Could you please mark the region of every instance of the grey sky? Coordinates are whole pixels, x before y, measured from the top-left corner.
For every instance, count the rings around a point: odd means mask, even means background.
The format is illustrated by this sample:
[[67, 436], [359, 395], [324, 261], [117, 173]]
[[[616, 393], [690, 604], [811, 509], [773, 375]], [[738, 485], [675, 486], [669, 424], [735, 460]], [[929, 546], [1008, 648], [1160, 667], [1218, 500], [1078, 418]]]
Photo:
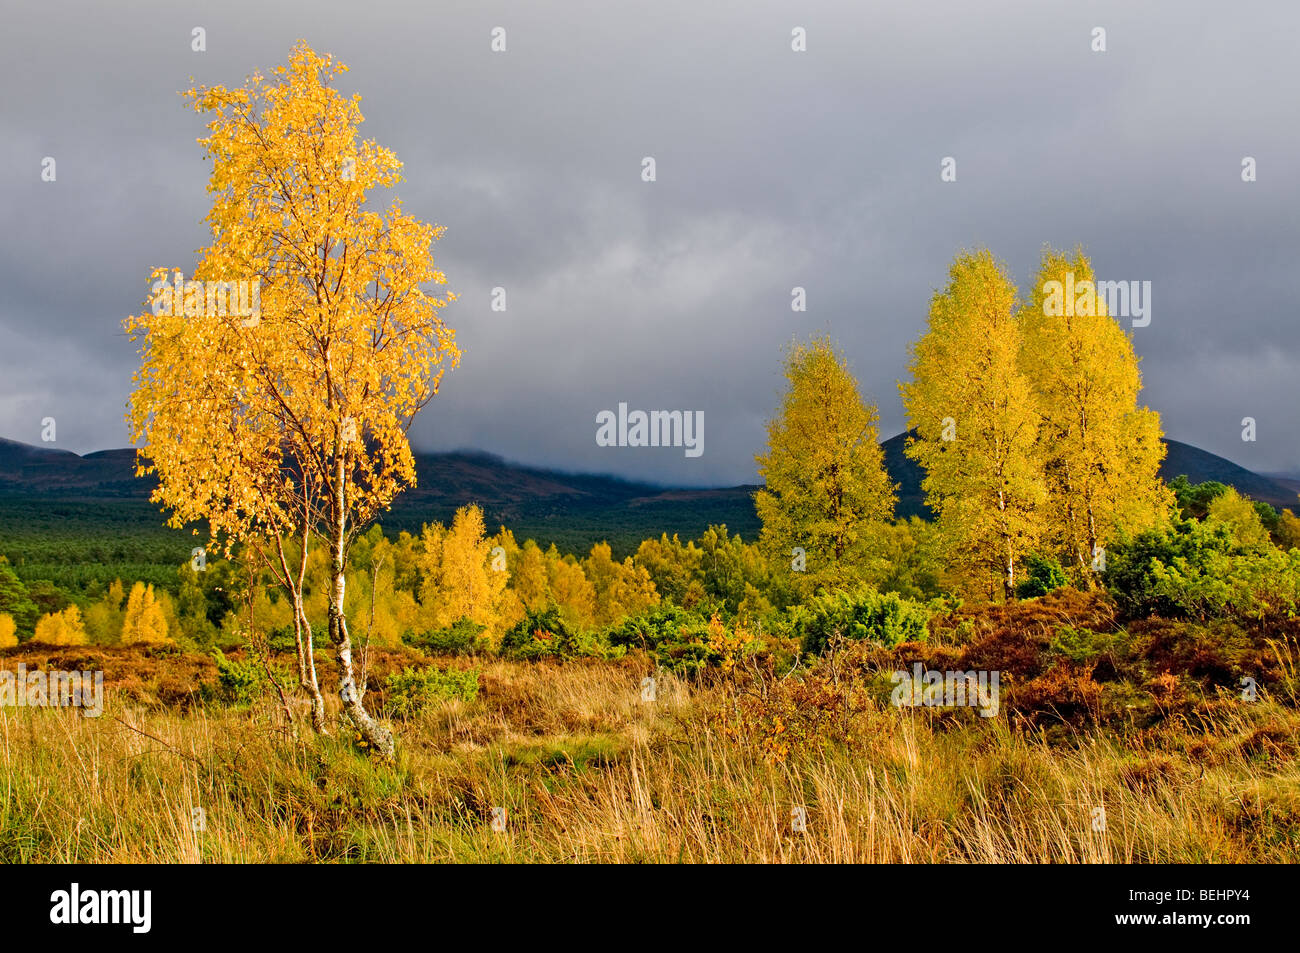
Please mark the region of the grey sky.
[[[879, 402], [883, 437], [904, 428], [896, 381], [955, 252], [986, 244], [1026, 283], [1044, 243], [1086, 246], [1101, 278], [1152, 281], [1152, 324], [1134, 331], [1150, 405], [1161, 413], [1167, 433], [1261, 471], [1300, 471], [1300, 333], [1293, 276], [1300, 249], [1299, 5], [1256, 2], [720, 2], [716, 0], [349, 3], [7, 3], [0, 52], [0, 435], [39, 444], [42, 417], [57, 418], [58, 446], [82, 452], [125, 444], [122, 411], [136, 357], [118, 322], [141, 306], [151, 266], [190, 266], [204, 241], [207, 165], [195, 141], [204, 123], [177, 96], [189, 80], [232, 85], [281, 63], [298, 37], [351, 66], [344, 88], [362, 93], [363, 130], [404, 160], [406, 211], [449, 227], [434, 256], [461, 299], [444, 312], [467, 353], [414, 428], [420, 449], [481, 448], [520, 462], [689, 484], [748, 483], [780, 388], [780, 347], [793, 336], [828, 330], [847, 353], [868, 397]], [[632, 408], [704, 410], [705, 452], [597, 447], [595, 415], [623, 401]], [[790, 288], [807, 288], [808, 312], [790, 311]], [[957, 182], [940, 182], [941, 157], [957, 158]], [[1108, 52], [1090, 51], [1092, 27], [1106, 27]], [[41, 182], [41, 157], [57, 158], [57, 182]], [[492, 287], [507, 288], [508, 311], [489, 310]], [[1242, 417], [1258, 419], [1258, 442], [1241, 441]], [[1258, 182], [1241, 182], [1241, 159], [1257, 158]], [[507, 53], [489, 51], [494, 26], [507, 29]], [[658, 181], [641, 182], [641, 158], [656, 157]], [[793, 27], [807, 29], [807, 53], [790, 51]], [[207, 52], [190, 51], [192, 27], [206, 28]]]

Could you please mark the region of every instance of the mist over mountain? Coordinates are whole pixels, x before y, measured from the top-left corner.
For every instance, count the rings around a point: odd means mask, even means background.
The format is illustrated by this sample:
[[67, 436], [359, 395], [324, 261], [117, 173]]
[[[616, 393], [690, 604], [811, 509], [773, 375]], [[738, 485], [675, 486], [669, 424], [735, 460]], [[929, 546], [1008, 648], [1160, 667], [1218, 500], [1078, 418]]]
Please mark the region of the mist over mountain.
[[[484, 510], [489, 528], [506, 525], [520, 538], [530, 537], [581, 553], [603, 538], [625, 553], [644, 538], [665, 532], [694, 538], [709, 525], [723, 523], [746, 538], [754, 538], [760, 526], [751, 500], [755, 485], [708, 488], [677, 488], [605, 475], [569, 473], [509, 462], [485, 452], [415, 453], [418, 485], [402, 494], [381, 521], [386, 530], [418, 532], [424, 522], [449, 522], [458, 506], [477, 502]], [[164, 517], [148, 499], [154, 480], [134, 476], [135, 452], [128, 448], [79, 454], [0, 439], [0, 532], [75, 509], [118, 522], [122, 532], [161, 526]], [[1239, 492], [1279, 508], [1296, 506], [1296, 488], [1285, 479], [1257, 474], [1224, 458], [1179, 441], [1166, 439], [1167, 454], [1160, 474], [1168, 481], [1183, 473], [1194, 483], [1214, 480], [1235, 487]], [[907, 432], [882, 441], [886, 467], [898, 490], [897, 516], [928, 516], [921, 487], [924, 472], [903, 454]]]

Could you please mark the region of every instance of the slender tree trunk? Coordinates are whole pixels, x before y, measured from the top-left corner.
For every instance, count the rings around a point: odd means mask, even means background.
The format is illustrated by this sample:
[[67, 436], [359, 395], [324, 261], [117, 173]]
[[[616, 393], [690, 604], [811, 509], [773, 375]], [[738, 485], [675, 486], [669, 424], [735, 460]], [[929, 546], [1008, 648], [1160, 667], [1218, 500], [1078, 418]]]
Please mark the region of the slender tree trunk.
[[1067, 502], [1066, 507], [1067, 528], [1066, 533], [1068, 545], [1072, 551], [1080, 577], [1089, 586], [1089, 559], [1085, 555], [1081, 547], [1078, 511], [1076, 507], [1074, 482], [1068, 460], [1061, 464], [1064, 475], [1061, 491]]
[[363, 706], [354, 673], [351, 642], [342, 608], [345, 591], [345, 578], [340, 568], [341, 562], [336, 559], [334, 563], [329, 612], [329, 636], [335, 648], [339, 671], [339, 690], [344, 709], [349, 719], [361, 734], [364, 740], [382, 757], [392, 759], [394, 752], [394, 740], [391, 732], [370, 715]]
[[302, 556], [299, 572], [295, 578], [288, 565], [282, 540], [276, 536], [277, 551], [282, 572], [282, 586], [288, 590], [292, 600], [294, 615], [294, 631], [298, 665], [299, 685], [309, 698], [313, 730], [318, 734], [328, 734], [325, 717], [325, 706], [318, 682], [314, 659], [314, 648], [312, 630], [304, 609], [302, 595], [307, 555], [307, 541], [304, 533]]
[[1098, 542], [1096, 523], [1092, 498], [1087, 499], [1087, 522], [1088, 552], [1089, 559], [1087, 576], [1089, 589], [1096, 588], [1099, 584], [1095, 573], [1091, 571], [1092, 561], [1096, 558]]
[[391, 731], [366, 712], [354, 674], [351, 643], [344, 614], [346, 541], [347, 527], [344, 454], [340, 451], [337, 456], [331, 548], [331, 581], [328, 625], [330, 639], [335, 649], [339, 673], [339, 693], [347, 716], [369, 746], [383, 758], [392, 760], [396, 746]]
[[319, 685], [314, 658], [314, 641], [311, 627], [305, 613], [300, 594], [295, 594], [295, 629], [299, 642], [300, 668], [300, 684], [309, 696], [313, 728], [319, 734], [329, 734], [326, 725], [324, 700]]
[[997, 504], [1001, 519], [1001, 531], [1005, 552], [1005, 560], [1003, 566], [1005, 573], [1003, 580], [1004, 590], [1004, 601], [1010, 602], [1015, 597], [1015, 552], [1011, 533], [1009, 527], [1007, 513], [1007, 502], [1003, 488], [999, 487], [998, 492]]

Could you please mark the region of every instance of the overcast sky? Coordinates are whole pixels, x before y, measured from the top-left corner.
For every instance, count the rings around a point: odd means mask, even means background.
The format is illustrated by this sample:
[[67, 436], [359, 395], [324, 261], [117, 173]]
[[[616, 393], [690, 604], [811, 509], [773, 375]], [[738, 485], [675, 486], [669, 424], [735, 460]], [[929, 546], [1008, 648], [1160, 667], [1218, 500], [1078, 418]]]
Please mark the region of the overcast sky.
[[[781, 387], [780, 350], [793, 336], [828, 331], [847, 353], [867, 397], [880, 403], [882, 437], [905, 427], [896, 383], [955, 252], [986, 244], [1025, 286], [1045, 244], [1086, 247], [1101, 278], [1152, 282], [1152, 323], [1133, 331], [1149, 405], [1161, 413], [1166, 433], [1261, 471], [1300, 471], [1300, 334], [1296, 279], [1300, 250], [1300, 5], [1271, 2], [930, 2], [765, 2], [761, 0], [310, 2], [10, 2], [0, 32], [0, 435], [39, 444], [43, 417], [57, 419], [57, 446], [80, 452], [126, 445], [123, 411], [137, 357], [119, 322], [142, 306], [152, 266], [190, 267], [207, 237], [203, 121], [176, 95], [190, 80], [231, 85], [282, 63], [299, 37], [350, 65], [343, 89], [362, 93], [363, 135], [392, 148], [406, 165], [399, 193], [407, 212], [448, 228], [434, 255], [460, 300], [443, 311], [466, 354], [412, 430], [419, 449], [479, 448], [525, 463], [695, 485], [748, 483]], [[703, 410], [705, 451], [597, 447], [595, 415], [622, 402], [634, 409]], [[791, 287], [807, 288], [807, 312], [791, 311]], [[940, 181], [943, 157], [956, 158], [957, 182]], [[642, 182], [642, 157], [656, 158], [657, 182]], [[1243, 442], [1241, 419], [1257, 418], [1257, 442]], [[57, 181], [41, 181], [44, 156], [57, 159]], [[1242, 182], [1244, 156], [1256, 158], [1258, 181]], [[507, 289], [507, 311], [489, 308], [495, 286]], [[506, 52], [491, 52], [491, 30], [506, 29]], [[191, 51], [192, 28], [205, 28], [207, 51]], [[806, 29], [807, 52], [791, 50], [793, 28]], [[1106, 52], [1091, 51], [1096, 26], [1106, 28]]]

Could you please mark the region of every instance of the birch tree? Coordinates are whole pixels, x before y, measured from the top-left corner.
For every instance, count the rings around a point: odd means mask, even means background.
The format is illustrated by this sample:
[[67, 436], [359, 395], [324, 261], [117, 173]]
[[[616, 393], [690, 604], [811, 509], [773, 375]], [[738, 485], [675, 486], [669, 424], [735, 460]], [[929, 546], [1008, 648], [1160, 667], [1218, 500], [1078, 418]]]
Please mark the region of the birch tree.
[[[346, 715], [372, 750], [392, 757], [393, 735], [364, 709], [343, 602], [352, 540], [416, 478], [407, 432], [413, 418], [437, 391], [442, 374], [460, 358], [453, 334], [439, 313], [454, 296], [434, 297], [424, 287], [446, 283], [429, 251], [443, 230], [406, 215], [397, 200], [378, 213], [365, 208], [369, 192], [399, 184], [401, 164], [390, 150], [359, 137], [360, 96], [344, 97], [332, 85], [347, 67], [300, 43], [269, 79], [255, 73], [241, 88], [195, 86], [187, 94], [195, 111], [209, 115], [208, 135], [200, 140], [213, 164], [208, 190], [214, 200], [206, 220], [212, 235], [188, 281], [167, 282], [167, 269], [157, 269], [148, 312], [125, 321], [131, 338], [140, 342], [142, 361], [127, 414], [133, 438], [141, 442], [139, 472], [158, 475], [157, 501], [170, 509], [173, 525], [206, 519], [212, 535], [230, 541], [260, 541], [282, 584], [294, 593], [301, 680], [310, 691], [314, 673], [310, 626], [300, 605], [307, 547], [322, 544], [329, 553], [328, 634], [337, 666], [337, 691]], [[252, 290], [231, 307], [231, 283], [249, 282]], [[289, 560], [286, 538], [300, 545], [298, 569]]]
[[950, 269], [948, 286], [932, 298], [927, 332], [912, 346], [911, 381], [899, 384], [909, 425], [916, 432], [904, 451], [925, 469], [923, 487], [948, 550], [964, 576], [998, 579], [1007, 598], [1013, 595], [1021, 561], [1035, 547], [1041, 533], [1041, 508], [1046, 496], [1038, 438], [1038, 413], [1029, 382], [1019, 364], [1022, 336], [1016, 316], [1017, 291], [1003, 267], [987, 250], [958, 255]]
[[[1096, 295], [1093, 266], [1080, 249], [1071, 256], [1046, 248], [1022, 318], [1023, 337], [1022, 366], [1031, 384], [1038, 413], [1048, 501], [1045, 512], [1048, 544], [1074, 572], [1075, 578], [1091, 584], [1094, 555], [1124, 530], [1133, 535], [1168, 519], [1174, 496], [1158, 475], [1165, 452], [1158, 413], [1138, 403], [1141, 386], [1139, 363], [1129, 334], [1108, 314], [1106, 297]], [[1081, 307], [1056, 308], [1048, 305], [1051, 292], [1063, 288], [1079, 290]]]
[[797, 565], [801, 557], [809, 587], [849, 585], [869, 570], [873, 529], [892, 516], [896, 491], [884, 469], [878, 431], [876, 406], [865, 403], [847, 363], [827, 338], [817, 338], [806, 344], [794, 344], [785, 359], [786, 388], [779, 413], [767, 423], [768, 451], [755, 457], [765, 486], [755, 494], [755, 506], [763, 525], [759, 542], [772, 559]]

